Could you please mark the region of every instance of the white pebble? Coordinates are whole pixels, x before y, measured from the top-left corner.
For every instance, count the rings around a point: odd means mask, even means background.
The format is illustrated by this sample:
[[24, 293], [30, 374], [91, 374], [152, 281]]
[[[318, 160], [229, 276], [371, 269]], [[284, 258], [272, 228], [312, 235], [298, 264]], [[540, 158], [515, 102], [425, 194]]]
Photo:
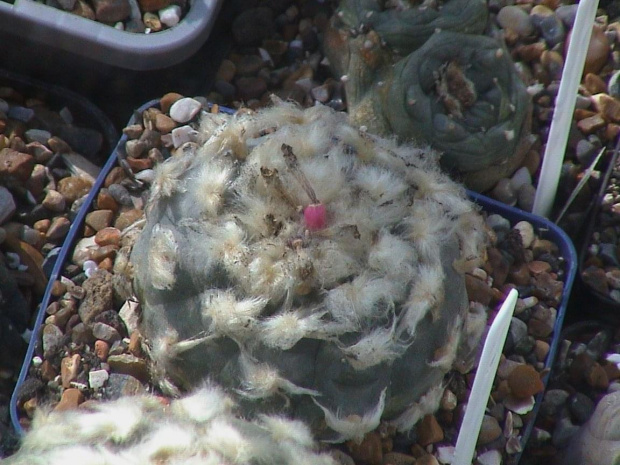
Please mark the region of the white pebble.
[[188, 122], [194, 118], [202, 108], [202, 104], [198, 101], [194, 99], [189, 97], [185, 97], [178, 100], [171, 106], [170, 111], [170, 117], [176, 122], [184, 124]]
[[97, 390], [101, 388], [109, 378], [109, 373], [105, 370], [102, 369], [98, 370], [91, 370], [89, 373], [89, 385], [91, 389]]
[[124, 25], [123, 23], [119, 21], [120, 22], [115, 23], [114, 28], [118, 30], [124, 30]]
[[616, 353], [613, 353], [609, 354], [604, 358], [608, 361], [615, 364], [620, 364], [620, 354]]
[[534, 229], [532, 224], [526, 221], [519, 221], [514, 227], [515, 230], [519, 231], [522, 239], [523, 247], [525, 248], [529, 248], [533, 242], [535, 238], [535, 234]]
[[502, 457], [500, 452], [496, 449], [492, 449], [485, 452], [481, 454], [477, 457], [477, 463], [480, 465], [500, 465], [502, 462]]
[[159, 18], [162, 23], [169, 27], [172, 27], [178, 24], [181, 18], [181, 10], [180, 6], [176, 5], [171, 5], [158, 11]]
[[32, 360], [32, 364], [34, 367], [38, 367], [42, 365], [43, 361], [43, 359], [39, 356], [34, 356]]
[[442, 464], [451, 464], [454, 459], [455, 447], [453, 446], [438, 446], [436, 452], [436, 457], [438, 461]]
[[148, 184], [152, 183], [155, 177], [155, 173], [153, 169], [145, 169], [135, 174], [135, 178]]
[[83, 265], [83, 271], [86, 271], [90, 269], [95, 269], [97, 268], [97, 264], [95, 261], [91, 260], [86, 260]]
[[535, 400], [534, 396], [530, 396], [529, 398], [525, 399], [518, 399], [510, 396], [505, 399], [504, 403], [505, 407], [515, 413], [521, 415], [525, 415], [533, 409], [535, 404]]
[[178, 127], [172, 130], [172, 140], [174, 148], [177, 148], [187, 142], [194, 142], [197, 140], [198, 132], [189, 125], [183, 125], [185, 126]]

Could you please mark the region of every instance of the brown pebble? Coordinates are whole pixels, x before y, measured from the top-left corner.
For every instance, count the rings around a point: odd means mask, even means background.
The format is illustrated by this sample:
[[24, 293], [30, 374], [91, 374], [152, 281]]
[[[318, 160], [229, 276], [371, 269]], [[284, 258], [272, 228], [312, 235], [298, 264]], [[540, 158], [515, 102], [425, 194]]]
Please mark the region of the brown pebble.
[[47, 142], [47, 145], [51, 148], [53, 152], [60, 153], [70, 153], [72, 150], [68, 143], [62, 139], [56, 136], [52, 136]]
[[531, 150], [527, 152], [523, 161], [523, 165], [527, 168], [531, 176], [535, 176], [541, 164], [541, 156], [538, 150]]
[[35, 165], [35, 160], [33, 156], [29, 154], [19, 152], [11, 148], [5, 148], [0, 151], [0, 181], [11, 179], [25, 183], [30, 177]]
[[531, 274], [535, 276], [540, 274], [544, 272], [550, 272], [551, 270], [551, 266], [548, 262], [536, 260], [533, 261], [528, 263], [528, 268]]
[[544, 362], [546, 359], [550, 349], [550, 347], [548, 343], [542, 340], [536, 340], [535, 342], [534, 353], [536, 357], [536, 359], [540, 362]]
[[104, 181], [104, 187], [109, 188], [113, 184], [118, 184], [127, 177], [127, 175], [122, 167], [116, 166], [111, 169], [109, 173], [106, 177]]
[[108, 343], [102, 340], [96, 340], [94, 346], [94, 351], [96, 355], [102, 362], [106, 362], [109, 354], [110, 347]]
[[498, 422], [498, 420], [492, 416], [488, 415], [484, 415], [480, 429], [477, 441], [477, 445], [480, 446], [488, 444], [500, 437], [502, 433], [502, 429]]
[[134, 223], [138, 220], [143, 217], [143, 211], [138, 209], [131, 209], [123, 212], [119, 215], [114, 224], [114, 227], [122, 231], [126, 228]]
[[569, 367], [568, 372], [570, 381], [574, 384], [578, 385], [592, 369], [595, 363], [593, 359], [586, 353], [581, 353], [576, 355]]
[[52, 289], [51, 290], [52, 296], [56, 297], [60, 297], [61, 296], [66, 292], [67, 288], [67, 286], [59, 280], [55, 280], [52, 285]]
[[382, 464], [385, 465], [415, 465], [418, 463], [415, 457], [403, 453], [397, 452], [389, 452], [384, 454]]
[[40, 375], [42, 380], [48, 382], [56, 378], [58, 374], [57, 370], [49, 360], [44, 360], [40, 367]]
[[592, 134], [605, 125], [605, 121], [601, 115], [597, 114], [595, 115], [578, 121], [577, 125], [579, 129], [583, 134], [588, 135]]
[[510, 268], [510, 264], [508, 260], [500, 250], [494, 247], [490, 247], [487, 252], [487, 262], [488, 268], [487, 270], [493, 279], [494, 286], [501, 287], [506, 281]]
[[139, 158], [127, 157], [126, 161], [134, 172], [139, 172], [148, 169], [152, 168], [154, 162], [149, 158]]
[[72, 203], [77, 199], [82, 197], [88, 193], [92, 187], [92, 182], [84, 178], [76, 176], [70, 176], [60, 180], [58, 183], [57, 189], [63, 196], [68, 203]]
[[220, 64], [215, 79], [227, 82], [231, 82], [235, 75], [236, 71], [236, 67], [234, 63], [229, 59], [224, 59]]
[[114, 260], [110, 257], [106, 257], [98, 263], [98, 268], [110, 272], [112, 272], [114, 265]]
[[374, 431], [366, 434], [360, 443], [356, 443], [355, 441], [348, 441], [347, 446], [350, 454], [353, 459], [371, 465], [381, 465], [383, 461], [383, 455], [380, 435]]
[[64, 357], [61, 362], [61, 374], [62, 386], [65, 388], [69, 388], [73, 382], [77, 379], [81, 367], [80, 354], [75, 354], [69, 357]]
[[155, 120], [155, 128], [163, 134], [167, 134], [171, 132], [177, 125], [175, 121], [171, 118], [165, 114], [161, 113], [156, 115]]
[[434, 415], [428, 414], [419, 422], [416, 428], [418, 434], [418, 438], [417, 442], [423, 447], [442, 441], [444, 438], [444, 432]]
[[600, 115], [604, 118], [606, 122], [620, 123], [620, 101], [604, 93], [600, 93], [592, 96], [591, 99], [594, 106]]
[[85, 219], [85, 223], [96, 231], [99, 231], [110, 226], [114, 215], [112, 210], [96, 210], [87, 214]]
[[94, 11], [90, 5], [86, 1], [82, 0], [77, 0], [73, 9], [71, 13], [93, 21], [97, 19]]
[[427, 453], [416, 459], [415, 465], [439, 465], [439, 461], [436, 459], [434, 455]]
[[115, 199], [111, 196], [107, 188], [102, 188], [99, 192], [96, 201], [96, 208], [103, 210], [110, 210], [114, 212], [118, 210], [119, 206]]
[[69, 231], [71, 224], [70, 219], [63, 217], [55, 217], [51, 222], [50, 226], [45, 235], [46, 239], [53, 242], [58, 241], [64, 238]]
[[163, 113], [168, 113], [172, 104], [183, 97], [183, 95], [174, 92], [170, 92], [161, 97], [160, 102], [160, 108]]
[[579, 121], [595, 116], [597, 114], [596, 112], [592, 110], [576, 108], [573, 115], [574, 120], [578, 122]]
[[109, 355], [107, 361], [112, 372], [116, 373], [129, 375], [143, 382], [147, 382], [149, 380], [149, 376], [147, 366], [145, 360], [142, 359], [129, 354], [123, 354], [119, 355]]
[[65, 199], [62, 194], [55, 190], [49, 190], [43, 200], [42, 205], [49, 210], [56, 213], [60, 213], [64, 211], [66, 206]]
[[33, 228], [38, 231], [42, 233], [46, 233], [51, 223], [51, 220], [47, 219], [43, 219], [38, 221], [33, 224]]
[[142, 350], [141, 344], [142, 342], [142, 338], [141, 334], [137, 331], [133, 331], [130, 336], [130, 341], [128, 347], [128, 352], [137, 357], [141, 357], [143, 355]]
[[591, 387], [605, 391], [609, 388], [609, 379], [606, 372], [600, 364], [594, 363], [592, 368], [586, 377], [586, 381]]
[[31, 245], [8, 234], [3, 243], [3, 247], [9, 251], [15, 253], [19, 256], [21, 263], [28, 266], [28, 273], [34, 277], [35, 281], [35, 292], [40, 295], [44, 294], [47, 283], [47, 277], [42, 268], [43, 261], [43, 257], [41, 253]]
[[584, 79], [584, 86], [590, 94], [594, 95], [601, 93], [605, 93], [607, 88], [606, 82], [596, 74], [592, 73], [587, 73]]
[[513, 396], [519, 399], [525, 399], [540, 392], [545, 388], [539, 374], [531, 365], [523, 364], [514, 368], [507, 378], [508, 385]]
[[490, 285], [486, 282], [476, 277], [469, 274], [465, 274], [465, 279], [467, 294], [470, 301], [475, 301], [480, 303], [486, 306], [488, 306], [492, 298], [492, 289]]
[[117, 228], [111, 227], [106, 227], [99, 230], [95, 235], [94, 239], [96, 244], [100, 246], [113, 245], [119, 245], [121, 238], [121, 232]]
[[75, 409], [84, 401], [84, 396], [81, 391], [75, 388], [69, 388], [64, 390], [60, 401], [53, 410], [56, 411], [63, 411]]
[[33, 418], [34, 415], [36, 411], [38, 404], [36, 397], [34, 398], [28, 399], [27, 401], [23, 403], [22, 407], [26, 414], [29, 418]]
[[509, 273], [509, 278], [511, 282], [518, 286], [524, 286], [529, 284], [530, 280], [530, 271], [527, 263], [523, 263], [512, 267]]
[[94, 261], [99, 264], [99, 263], [108, 258], [115, 258], [118, 248], [118, 246], [112, 245], [106, 245], [90, 251], [89, 255], [90, 259]]

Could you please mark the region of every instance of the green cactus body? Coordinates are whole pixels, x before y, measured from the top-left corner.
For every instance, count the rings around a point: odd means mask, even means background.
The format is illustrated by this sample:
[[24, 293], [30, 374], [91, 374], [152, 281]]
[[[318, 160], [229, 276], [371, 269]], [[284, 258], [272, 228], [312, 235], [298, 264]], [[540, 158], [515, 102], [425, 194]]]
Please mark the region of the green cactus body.
[[171, 393], [192, 388], [209, 379], [234, 392], [246, 414], [279, 412], [307, 421], [317, 436], [327, 440], [357, 439], [386, 419], [407, 430], [423, 415], [435, 409], [442, 392], [442, 379], [458, 358], [468, 306], [461, 264], [479, 259], [484, 237], [481, 219], [461, 188], [440, 171], [434, 153], [376, 137], [347, 125], [345, 115], [320, 106], [305, 110], [279, 102], [270, 109], [233, 115], [203, 114], [201, 127], [204, 143], [159, 165], [147, 209], [147, 221], [131, 255], [135, 276], [135, 287], [143, 307], [141, 330], [147, 341], [155, 379]]
[[532, 142], [529, 131], [531, 120], [530, 99], [509, 55], [499, 40], [483, 35], [488, 14], [485, 2], [474, 0], [449, 0], [438, 6], [429, 1], [417, 6], [387, 8], [376, 0], [347, 0], [342, 2], [325, 35], [324, 49], [335, 74], [344, 80], [349, 114], [353, 124], [367, 125], [376, 134], [395, 135], [401, 140], [427, 143], [442, 153], [441, 166], [472, 189], [482, 192], [492, 187], [500, 178], [508, 176], [519, 166]]

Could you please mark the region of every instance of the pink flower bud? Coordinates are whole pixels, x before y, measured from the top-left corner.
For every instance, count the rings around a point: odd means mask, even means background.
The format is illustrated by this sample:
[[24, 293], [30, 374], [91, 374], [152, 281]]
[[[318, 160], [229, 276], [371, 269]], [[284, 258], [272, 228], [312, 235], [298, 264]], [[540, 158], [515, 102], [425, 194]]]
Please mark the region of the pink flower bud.
[[326, 224], [326, 210], [325, 205], [319, 203], [317, 204], [311, 204], [307, 206], [304, 210], [304, 217], [306, 224], [307, 228], [311, 231], [316, 231], [324, 228]]

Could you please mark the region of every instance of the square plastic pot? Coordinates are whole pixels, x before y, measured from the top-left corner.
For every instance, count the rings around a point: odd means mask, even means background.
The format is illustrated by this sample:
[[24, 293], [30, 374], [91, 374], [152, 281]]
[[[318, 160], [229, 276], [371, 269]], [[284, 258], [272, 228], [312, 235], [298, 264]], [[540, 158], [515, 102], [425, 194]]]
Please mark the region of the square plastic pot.
[[[471, 200], [478, 204], [484, 212], [491, 214], [498, 214], [509, 220], [512, 225], [520, 221], [528, 221], [533, 225], [535, 230], [540, 237], [551, 241], [557, 245], [565, 262], [565, 276], [563, 293], [553, 331], [553, 338], [550, 342], [550, 348], [545, 365], [546, 369], [551, 370], [558, 348], [564, 318], [577, 268], [577, 255], [571, 240], [562, 229], [546, 219], [503, 204], [480, 194], [469, 191], [468, 194]], [[117, 165], [117, 151], [122, 151], [127, 138], [124, 134], [101, 172], [87, 200], [84, 204], [76, 220], [81, 222], [89, 211], [96, 196], [110, 170]], [[33, 337], [20, 375], [19, 382], [11, 401], [10, 412], [14, 427], [18, 432], [22, 433], [18, 415], [17, 402], [19, 387], [26, 377], [38, 338]], [[527, 441], [533, 428], [538, 410], [542, 401], [543, 392], [536, 397], [536, 404], [527, 424], [524, 428], [521, 441], [523, 446]], [[35, 335], [39, 332], [51, 294], [49, 288], [40, 307], [40, 313], [37, 319], [37, 325], [34, 329]], [[63, 247], [63, 261], [72, 250], [77, 238], [75, 234], [67, 239]], [[136, 113], [140, 114], [149, 107], [156, 106], [159, 101], [152, 101], [139, 108]], [[59, 262], [56, 273], [62, 269], [63, 264]], [[549, 377], [548, 373], [543, 379], [545, 386]], [[136, 120], [132, 118], [128, 124], [132, 124]], [[233, 111], [219, 108], [227, 112]]]
[[25, 60], [29, 59], [30, 50], [36, 47], [44, 47], [50, 50], [62, 50], [75, 56], [75, 60], [87, 59], [104, 64], [132, 70], [148, 70], [167, 67], [181, 62], [198, 50], [208, 37], [220, 7], [222, 0], [193, 0], [187, 14], [176, 26], [160, 32], [148, 34], [122, 31], [108, 25], [91, 20], [30, 0], [17, 0], [13, 3], [0, 2], [0, 30], [19, 40], [20, 52]]

